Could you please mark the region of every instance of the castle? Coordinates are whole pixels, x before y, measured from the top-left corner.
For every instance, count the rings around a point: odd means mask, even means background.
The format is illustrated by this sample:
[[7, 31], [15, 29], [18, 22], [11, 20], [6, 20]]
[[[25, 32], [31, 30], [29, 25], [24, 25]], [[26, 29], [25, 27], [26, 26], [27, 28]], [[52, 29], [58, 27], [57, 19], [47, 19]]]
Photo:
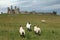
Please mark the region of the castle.
[[20, 9], [15, 6], [13, 10], [13, 6], [12, 5], [10, 9], [8, 6], [7, 11], [7, 13], [10, 14], [19, 14], [20, 13]]
[[[7, 9], [7, 14], [39, 14], [50, 15], [56, 15], [58, 13], [54, 11], [52, 13], [50, 12], [45, 12], [47, 13], [41, 12], [36, 12], [34, 11], [30, 12], [26, 11], [24, 12], [20, 12], [20, 9], [15, 6], [13, 10], [13, 6], [9, 7]], [[2, 14], [4, 13], [2, 12], [1, 12]]]

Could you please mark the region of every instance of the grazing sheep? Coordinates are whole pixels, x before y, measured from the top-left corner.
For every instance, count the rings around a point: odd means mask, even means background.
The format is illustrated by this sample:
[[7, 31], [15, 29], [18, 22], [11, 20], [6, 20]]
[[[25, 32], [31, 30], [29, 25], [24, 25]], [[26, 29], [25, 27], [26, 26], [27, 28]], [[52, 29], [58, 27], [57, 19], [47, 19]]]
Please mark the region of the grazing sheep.
[[27, 22], [26, 27], [30, 32], [31, 30], [31, 26], [30, 22]]
[[45, 20], [41, 20], [41, 22], [45, 23], [47, 21]]
[[25, 37], [25, 31], [21, 25], [20, 27], [19, 32], [22, 37]]
[[37, 33], [37, 26], [34, 26], [34, 32]]
[[41, 34], [41, 30], [38, 26], [37, 30], [38, 28], [38, 34]]
[[41, 34], [41, 29], [39, 27], [35, 26], [34, 27], [34, 32], [39, 35]]

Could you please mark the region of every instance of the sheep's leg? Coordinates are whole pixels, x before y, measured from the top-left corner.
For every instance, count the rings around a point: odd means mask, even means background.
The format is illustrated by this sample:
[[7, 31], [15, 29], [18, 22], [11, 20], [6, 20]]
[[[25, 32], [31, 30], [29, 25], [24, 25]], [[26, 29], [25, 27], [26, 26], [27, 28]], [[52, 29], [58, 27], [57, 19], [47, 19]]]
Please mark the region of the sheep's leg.
[[38, 33], [39, 37], [41, 34], [39, 30]]
[[37, 32], [34, 33], [40, 36], [41, 35], [39, 30], [37, 34]]
[[22, 36], [25, 37], [24, 31], [23, 33], [22, 31]]
[[31, 27], [29, 28], [27, 28], [27, 30], [32, 31]]
[[23, 31], [21, 36], [20, 34], [20, 36], [25, 38], [25, 35]]

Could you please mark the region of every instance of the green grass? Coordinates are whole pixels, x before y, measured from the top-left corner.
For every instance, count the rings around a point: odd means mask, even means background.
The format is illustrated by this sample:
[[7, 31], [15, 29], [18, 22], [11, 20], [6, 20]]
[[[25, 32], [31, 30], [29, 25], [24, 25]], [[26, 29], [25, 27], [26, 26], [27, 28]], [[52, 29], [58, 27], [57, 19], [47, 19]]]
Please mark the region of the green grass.
[[[11, 13], [11, 15], [7, 14], [1, 14], [0, 17], [0, 40], [60, 40], [60, 16], [56, 15], [40, 15], [36, 14], [38, 15], [34, 14], [16, 14], [12, 15]], [[25, 26], [27, 21], [30, 21], [32, 25], [32, 27], [33, 30], [33, 24], [34, 26], [35, 24], [38, 25], [41, 29], [42, 31], [41, 36], [39, 36], [33, 33], [35, 32], [32, 30], [32, 31], [32, 32], [27, 31], [26, 27]], [[26, 32], [26, 37], [24, 38], [21, 37], [19, 33], [19, 27], [21, 24], [24, 28]], [[44, 19], [48, 22], [45, 23], [42, 23], [41, 20]]]

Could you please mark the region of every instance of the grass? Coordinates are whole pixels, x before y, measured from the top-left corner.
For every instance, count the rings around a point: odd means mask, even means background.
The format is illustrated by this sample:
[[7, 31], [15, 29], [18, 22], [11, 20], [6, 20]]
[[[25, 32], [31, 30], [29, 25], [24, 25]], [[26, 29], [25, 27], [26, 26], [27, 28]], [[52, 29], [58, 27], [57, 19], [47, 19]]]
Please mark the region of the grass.
[[[11, 15], [7, 14], [1, 14], [0, 17], [0, 40], [60, 40], [60, 16], [56, 15], [40, 15], [36, 14], [38, 15], [34, 14], [16, 14], [12, 15], [11, 13]], [[33, 28], [33, 27], [35, 24], [39, 26], [40, 27], [42, 31], [41, 36], [39, 36], [35, 34], [34, 33], [33, 29], [32, 32], [27, 31], [26, 27], [25, 26], [27, 21], [30, 21], [32, 25], [32, 30]], [[19, 27], [21, 24], [24, 28], [26, 32], [26, 37], [24, 38], [21, 37], [19, 33]], [[41, 20], [44, 19], [48, 22], [45, 23], [42, 23]]]

